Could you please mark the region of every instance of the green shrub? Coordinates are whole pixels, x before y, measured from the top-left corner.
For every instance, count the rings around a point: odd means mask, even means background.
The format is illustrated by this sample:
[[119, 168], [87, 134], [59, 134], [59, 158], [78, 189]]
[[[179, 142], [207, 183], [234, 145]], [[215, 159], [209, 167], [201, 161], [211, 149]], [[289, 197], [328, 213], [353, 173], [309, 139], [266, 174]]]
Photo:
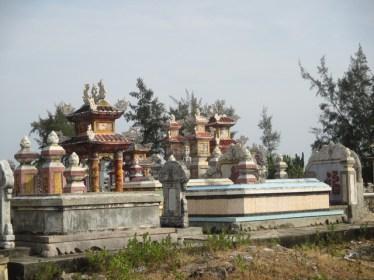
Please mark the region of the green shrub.
[[239, 245], [245, 245], [250, 243], [250, 236], [251, 235], [242, 233], [236, 234], [231, 234], [221, 233], [219, 234], [213, 235], [209, 235], [207, 239], [206, 245], [207, 249], [212, 250], [210, 251], [226, 250], [230, 249], [235, 248]]
[[62, 271], [55, 263], [47, 262], [40, 264], [40, 265], [37, 272], [35, 274], [33, 279], [38, 280], [50, 280], [59, 279], [62, 273]]
[[176, 245], [172, 243], [170, 236], [160, 241], [152, 241], [148, 234], [144, 234], [140, 242], [136, 236], [128, 241], [128, 247], [110, 255], [107, 250], [101, 251], [96, 251], [87, 253], [89, 268], [92, 272], [104, 272], [108, 279], [119, 279], [124, 280], [136, 278], [136, 272], [142, 272], [149, 268], [154, 268], [162, 264], [166, 264], [173, 268], [180, 266]]

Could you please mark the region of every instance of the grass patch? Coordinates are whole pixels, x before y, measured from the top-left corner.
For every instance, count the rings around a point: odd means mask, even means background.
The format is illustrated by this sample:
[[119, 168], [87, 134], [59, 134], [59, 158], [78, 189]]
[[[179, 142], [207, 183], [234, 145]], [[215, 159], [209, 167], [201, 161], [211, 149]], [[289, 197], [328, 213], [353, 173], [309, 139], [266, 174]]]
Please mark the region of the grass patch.
[[161, 266], [167, 266], [171, 268], [179, 267], [179, 253], [176, 244], [172, 243], [171, 238], [168, 237], [160, 241], [152, 241], [148, 234], [144, 234], [141, 240], [136, 236], [128, 242], [127, 248], [121, 250], [111, 255], [107, 250], [90, 252], [87, 255], [89, 266], [89, 270], [93, 272], [105, 274], [108, 279], [135, 279], [144, 272], [155, 269]]

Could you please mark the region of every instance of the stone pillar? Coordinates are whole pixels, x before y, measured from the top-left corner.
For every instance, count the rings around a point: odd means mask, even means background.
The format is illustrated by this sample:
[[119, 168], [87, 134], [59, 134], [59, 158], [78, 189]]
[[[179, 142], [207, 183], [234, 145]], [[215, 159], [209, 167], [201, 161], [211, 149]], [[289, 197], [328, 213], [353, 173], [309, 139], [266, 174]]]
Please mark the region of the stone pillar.
[[9, 257], [3, 256], [5, 255], [0, 255], [0, 279], [3, 280], [8, 280], [8, 271], [7, 266], [9, 261]]
[[245, 157], [241, 160], [237, 166], [238, 171], [239, 175], [235, 182], [237, 184], [253, 184], [257, 182], [257, 180], [256, 176], [258, 173], [258, 169], [257, 165], [254, 161], [252, 156], [249, 150], [247, 148], [245, 151]]
[[142, 171], [143, 171], [141, 165], [140, 167], [139, 163], [137, 159], [135, 159], [132, 164], [130, 168], [130, 181], [140, 181], [144, 180], [144, 177]]
[[124, 188], [124, 184], [123, 167], [123, 152], [121, 151], [119, 151], [115, 153], [114, 161], [115, 171], [115, 191], [118, 192], [123, 192]]
[[42, 193], [53, 194], [58, 194], [62, 193], [63, 189], [64, 181], [63, 173], [65, 168], [61, 161], [63, 155], [65, 155], [65, 151], [59, 144], [59, 139], [56, 133], [53, 131], [48, 135], [47, 142], [47, 146], [42, 149], [41, 155], [44, 161], [43, 165], [40, 169], [42, 189]]
[[30, 164], [39, 157], [39, 154], [31, 151], [31, 143], [27, 136], [26, 136], [21, 139], [20, 145], [21, 149], [15, 154], [15, 158], [20, 164], [16, 169], [14, 173], [15, 179], [15, 195], [33, 194], [37, 193], [37, 177], [38, 171], [36, 167]]
[[100, 192], [100, 165], [99, 158], [97, 153], [93, 153], [90, 159], [90, 187], [92, 192]]
[[65, 169], [64, 174], [67, 183], [63, 189], [64, 193], [81, 193], [86, 192], [86, 187], [84, 183], [84, 180], [87, 175], [86, 173], [86, 169], [80, 166], [79, 163], [79, 159], [78, 155], [74, 152], [69, 156], [68, 163], [68, 167]]
[[287, 179], [288, 177], [288, 175], [286, 171], [288, 166], [286, 162], [283, 161], [283, 157], [280, 153], [278, 156], [277, 154], [275, 165], [275, 169], [276, 171], [274, 177], [277, 179]]
[[217, 144], [212, 152], [211, 158], [210, 158], [208, 163], [209, 167], [205, 175], [206, 178], [219, 178], [221, 177], [221, 173], [219, 169], [219, 159], [222, 154], [220, 149], [218, 144]]
[[13, 173], [9, 165], [8, 161], [2, 160], [0, 162], [0, 216], [1, 214], [0, 221], [0, 248], [15, 248], [13, 229], [11, 222], [10, 203], [11, 198], [14, 184], [14, 180]]
[[185, 195], [186, 186], [188, 181], [190, 177], [190, 173], [185, 166], [181, 163], [176, 161], [173, 155], [172, 155], [162, 168], [159, 175], [159, 180], [162, 184], [164, 201], [163, 208], [163, 212], [160, 221], [162, 227], [188, 227], [188, 214], [187, 201]]
[[347, 156], [346, 159], [341, 161], [342, 166], [343, 164], [343, 169], [340, 173], [342, 186], [342, 189], [346, 191], [343, 194], [343, 200], [345, 199], [348, 204], [348, 218], [351, 223], [359, 220], [360, 216], [360, 210], [358, 206], [358, 197], [356, 181], [356, 172], [354, 168], [354, 164], [355, 160], [351, 155], [351, 151], [346, 147], [346, 152]]

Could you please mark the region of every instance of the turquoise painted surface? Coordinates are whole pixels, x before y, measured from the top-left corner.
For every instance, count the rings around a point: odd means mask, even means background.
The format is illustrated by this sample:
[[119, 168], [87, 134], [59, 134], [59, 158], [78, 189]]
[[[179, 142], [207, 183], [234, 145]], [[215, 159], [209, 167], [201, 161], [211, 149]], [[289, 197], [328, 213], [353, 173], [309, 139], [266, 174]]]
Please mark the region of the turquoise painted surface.
[[329, 187], [328, 185], [322, 182], [317, 179], [311, 178], [306, 179], [278, 179], [268, 180], [264, 183], [254, 184], [236, 184], [220, 186], [219, 185], [199, 186], [190, 186], [187, 188], [187, 192], [200, 191], [210, 191], [215, 190], [219, 191], [230, 190], [234, 190], [257, 189], [281, 189], [302, 188], [325, 187]]
[[215, 217], [199, 216], [193, 217], [189, 217], [189, 222], [240, 222], [263, 221], [270, 220], [285, 219], [300, 218], [313, 217], [317, 217], [337, 215], [343, 215], [345, 210], [326, 210], [324, 211], [298, 212], [289, 213], [275, 214], [262, 215], [246, 216], [242, 216], [234, 217], [236, 216], [226, 217], [221, 217], [217, 216]]

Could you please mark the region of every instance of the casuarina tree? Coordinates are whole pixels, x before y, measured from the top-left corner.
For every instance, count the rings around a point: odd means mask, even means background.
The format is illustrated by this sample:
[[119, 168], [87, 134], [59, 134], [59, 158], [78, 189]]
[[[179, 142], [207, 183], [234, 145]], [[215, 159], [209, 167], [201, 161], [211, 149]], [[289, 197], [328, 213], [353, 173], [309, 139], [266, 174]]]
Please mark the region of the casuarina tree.
[[137, 85], [138, 91], [130, 92], [130, 96], [136, 99], [135, 103], [130, 102], [129, 105], [130, 110], [124, 115], [126, 119], [133, 122], [133, 127], [139, 127], [143, 136], [142, 139], [143, 144], [153, 143], [152, 152], [160, 152], [162, 144], [162, 140], [165, 134], [165, 125], [168, 118], [166, 113], [164, 104], [160, 102], [151, 89], [147, 88], [145, 84], [141, 78], [137, 78]]
[[374, 76], [370, 69], [365, 55], [360, 45], [358, 51], [352, 56], [348, 70], [344, 73], [342, 77], [335, 80], [330, 73], [325, 60], [325, 56], [321, 58], [320, 64], [317, 68], [319, 78], [314, 77], [300, 65], [302, 78], [310, 82], [311, 89], [315, 90], [316, 95], [322, 98], [323, 102], [320, 105], [321, 114], [319, 119], [320, 127], [311, 129], [316, 136], [312, 148], [319, 149], [321, 145], [325, 144], [331, 141], [337, 143], [341, 143], [356, 152], [360, 157], [364, 166], [363, 174], [366, 181], [368, 180], [369, 173], [369, 162], [367, 158], [370, 154], [370, 146], [373, 142], [374, 136]]

